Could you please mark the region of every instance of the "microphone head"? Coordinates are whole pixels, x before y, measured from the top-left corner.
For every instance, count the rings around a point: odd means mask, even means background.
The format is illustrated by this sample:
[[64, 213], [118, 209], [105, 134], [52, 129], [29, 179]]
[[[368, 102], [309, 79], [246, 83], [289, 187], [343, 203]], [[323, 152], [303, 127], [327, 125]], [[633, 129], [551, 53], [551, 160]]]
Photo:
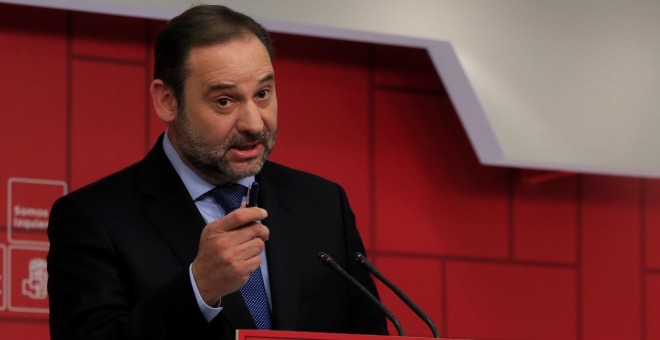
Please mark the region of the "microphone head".
[[359, 252], [355, 252], [355, 259], [360, 263], [364, 263], [366, 261], [366, 257], [363, 254]]
[[318, 253], [318, 259], [325, 262], [332, 261], [332, 259], [329, 255], [322, 251]]

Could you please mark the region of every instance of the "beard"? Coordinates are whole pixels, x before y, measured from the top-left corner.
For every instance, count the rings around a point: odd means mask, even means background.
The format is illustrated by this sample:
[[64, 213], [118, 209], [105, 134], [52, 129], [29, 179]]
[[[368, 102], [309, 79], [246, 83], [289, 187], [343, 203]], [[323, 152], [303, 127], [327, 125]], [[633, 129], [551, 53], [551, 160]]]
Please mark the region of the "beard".
[[[211, 144], [205, 141], [202, 135], [193, 128], [183, 109], [175, 122], [175, 137], [184, 158], [195, 168], [204, 174], [220, 183], [230, 183], [249, 176], [253, 176], [259, 173], [275, 145], [277, 130], [269, 131], [265, 129], [258, 134], [244, 133], [235, 133], [229, 136], [220, 144]], [[261, 158], [251, 165], [244, 167], [233, 166], [225, 156], [230, 149], [254, 142], [260, 142], [264, 147], [264, 152]]]

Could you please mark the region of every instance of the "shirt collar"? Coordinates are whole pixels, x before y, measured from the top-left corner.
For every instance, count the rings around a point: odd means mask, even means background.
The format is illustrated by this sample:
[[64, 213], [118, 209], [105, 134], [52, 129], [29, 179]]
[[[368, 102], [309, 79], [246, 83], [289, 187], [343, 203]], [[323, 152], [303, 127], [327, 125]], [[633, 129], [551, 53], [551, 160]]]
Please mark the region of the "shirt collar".
[[[215, 185], [208, 182], [203, 179], [182, 161], [172, 144], [166, 130], [162, 144], [164, 151], [168, 159], [183, 182], [191, 197], [195, 201], [208, 192], [216, 187]], [[254, 176], [248, 176], [235, 182], [249, 188], [255, 179]]]

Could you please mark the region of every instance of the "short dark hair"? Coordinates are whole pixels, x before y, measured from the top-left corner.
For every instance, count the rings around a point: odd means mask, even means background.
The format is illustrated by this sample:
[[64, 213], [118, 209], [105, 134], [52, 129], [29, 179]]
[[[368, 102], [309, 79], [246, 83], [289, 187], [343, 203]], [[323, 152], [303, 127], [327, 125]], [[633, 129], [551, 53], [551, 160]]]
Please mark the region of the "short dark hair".
[[221, 5], [199, 5], [191, 8], [170, 20], [159, 33], [156, 39], [154, 57], [154, 79], [159, 79], [172, 89], [177, 100], [178, 109], [182, 110], [184, 99], [183, 92], [185, 79], [188, 75], [187, 62], [191, 48], [223, 43], [241, 37], [252, 35], [256, 36], [264, 45], [272, 62], [274, 58], [274, 51], [271, 40], [266, 30], [252, 18], [248, 16]]

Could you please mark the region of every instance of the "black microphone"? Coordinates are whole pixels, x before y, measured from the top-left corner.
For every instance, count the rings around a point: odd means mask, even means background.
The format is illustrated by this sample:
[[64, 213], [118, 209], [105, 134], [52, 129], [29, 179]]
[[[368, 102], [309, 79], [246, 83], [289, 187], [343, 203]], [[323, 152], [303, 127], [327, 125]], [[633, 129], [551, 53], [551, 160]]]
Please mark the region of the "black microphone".
[[371, 273], [387, 286], [402, 300], [428, 325], [432, 332], [435, 338], [440, 338], [440, 334], [428, 315], [423, 312], [414, 302], [397, 287], [393, 284], [378, 271], [367, 259], [362, 253], [356, 252], [355, 257], [356, 261], [367, 269]]
[[343, 276], [356, 287], [378, 307], [386, 316], [393, 324], [397, 330], [398, 336], [404, 336], [404, 333], [399, 321], [398, 321], [388, 309], [361, 284], [354, 278], [349, 274], [340, 266], [327, 254], [323, 252], [319, 252], [318, 256], [321, 262], [322, 262], [341, 274]]

